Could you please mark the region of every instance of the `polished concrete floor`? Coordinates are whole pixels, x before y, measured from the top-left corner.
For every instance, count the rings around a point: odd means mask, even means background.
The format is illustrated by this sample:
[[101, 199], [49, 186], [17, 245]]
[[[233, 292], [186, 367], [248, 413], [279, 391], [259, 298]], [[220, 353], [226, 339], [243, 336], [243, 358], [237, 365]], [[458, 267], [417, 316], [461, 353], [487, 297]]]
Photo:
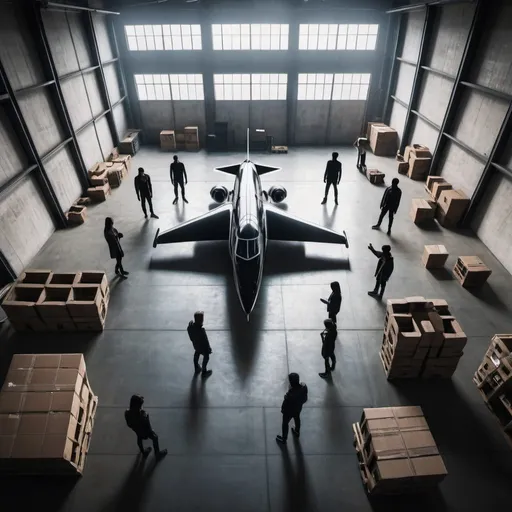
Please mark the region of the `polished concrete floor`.
[[[3, 327], [0, 349], [3, 373], [13, 352], [84, 352], [91, 385], [99, 397], [99, 408], [84, 476], [75, 483], [36, 478], [2, 481], [1, 505], [59, 511], [273, 511], [358, 511], [381, 510], [476, 511], [486, 507], [511, 507], [512, 453], [495, 419], [485, 407], [471, 379], [494, 333], [512, 332], [512, 277], [472, 233], [457, 233], [432, 226], [425, 230], [414, 225], [409, 217], [410, 199], [423, 196], [423, 184], [400, 177], [404, 197], [391, 236], [370, 229], [377, 217], [383, 188], [372, 185], [356, 170], [353, 149], [340, 149], [344, 170], [340, 190], [340, 205], [335, 207], [332, 198], [322, 207], [324, 165], [332, 149], [294, 149], [287, 155], [254, 155], [254, 161], [282, 166], [283, 172], [262, 177], [265, 186], [280, 182], [288, 188], [288, 199], [280, 206], [293, 214], [348, 234], [351, 248], [318, 244], [269, 243], [263, 287], [250, 323], [245, 322], [232, 282], [226, 243], [188, 243], [151, 248], [156, 228], [165, 229], [213, 208], [208, 191], [216, 183], [232, 184], [228, 176], [211, 172], [214, 166], [240, 162], [244, 155], [183, 154], [189, 175], [188, 205], [172, 206], [173, 195], [168, 173], [170, 155], [144, 147], [134, 160], [134, 167], [144, 166], [153, 180], [155, 210], [161, 219], [144, 220], [131, 183], [136, 172], [103, 204], [90, 208], [85, 226], [55, 233], [31, 266], [56, 270], [107, 269], [111, 282], [111, 297], [106, 328], [103, 334], [16, 336]], [[389, 299], [417, 295], [446, 299], [470, 339], [453, 380], [387, 382], [378, 355], [385, 305], [367, 296], [377, 261], [367, 248], [369, 241], [376, 246], [391, 242], [396, 267], [385, 294]], [[450, 474], [434, 494], [369, 501], [362, 487], [352, 442], [351, 424], [359, 419], [363, 407], [421, 404]], [[132, 393], [143, 394], [155, 429], [170, 455], [156, 465], [152, 456], [140, 465], [134, 435], [124, 424], [123, 412]], [[279, 448], [274, 439], [280, 428], [280, 407], [289, 371], [298, 371], [311, 392], [303, 413], [303, 429], [299, 443], [290, 438], [287, 448]], [[319, 297], [328, 297], [330, 281], [339, 280], [343, 294], [337, 350], [338, 366], [331, 383], [317, 377], [323, 368], [319, 334], [326, 313]], [[192, 349], [185, 328], [197, 308], [205, 311], [205, 324], [213, 349], [210, 365], [214, 375], [205, 380], [193, 376]], [[479, 255], [494, 271], [487, 285], [475, 293], [462, 289], [449, 272], [458, 255]], [[127, 281], [117, 280], [102, 233], [104, 216], [112, 216], [124, 236], [125, 268], [131, 272]], [[451, 254], [445, 271], [433, 273], [422, 268], [421, 257], [424, 244], [444, 244]], [[386, 172], [386, 184], [396, 175], [394, 160], [368, 156], [368, 164]]]

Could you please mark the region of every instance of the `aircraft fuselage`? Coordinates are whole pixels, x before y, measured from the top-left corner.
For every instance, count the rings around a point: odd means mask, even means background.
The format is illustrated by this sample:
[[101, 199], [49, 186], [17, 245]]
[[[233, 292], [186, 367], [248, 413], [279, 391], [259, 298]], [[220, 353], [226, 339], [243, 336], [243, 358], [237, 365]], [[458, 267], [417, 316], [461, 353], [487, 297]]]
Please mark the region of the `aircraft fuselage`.
[[229, 237], [229, 249], [233, 266], [233, 272], [236, 290], [245, 313], [249, 316], [257, 299], [261, 284], [267, 239], [265, 211], [263, 204], [263, 194], [260, 178], [253, 163], [246, 160], [241, 166], [238, 174], [235, 179], [232, 201], [232, 212]]

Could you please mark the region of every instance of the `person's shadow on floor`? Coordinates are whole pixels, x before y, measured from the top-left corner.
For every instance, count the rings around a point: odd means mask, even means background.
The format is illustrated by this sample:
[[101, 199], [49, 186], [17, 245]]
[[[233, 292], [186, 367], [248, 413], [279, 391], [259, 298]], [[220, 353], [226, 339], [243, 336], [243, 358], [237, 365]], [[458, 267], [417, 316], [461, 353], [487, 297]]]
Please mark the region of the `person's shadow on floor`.
[[310, 494], [309, 483], [304, 456], [300, 442], [292, 433], [292, 436], [295, 448], [295, 465], [291, 458], [290, 454], [286, 445], [281, 445], [281, 449], [283, 457], [283, 461], [285, 484], [284, 510], [288, 512], [311, 512], [314, 508]]

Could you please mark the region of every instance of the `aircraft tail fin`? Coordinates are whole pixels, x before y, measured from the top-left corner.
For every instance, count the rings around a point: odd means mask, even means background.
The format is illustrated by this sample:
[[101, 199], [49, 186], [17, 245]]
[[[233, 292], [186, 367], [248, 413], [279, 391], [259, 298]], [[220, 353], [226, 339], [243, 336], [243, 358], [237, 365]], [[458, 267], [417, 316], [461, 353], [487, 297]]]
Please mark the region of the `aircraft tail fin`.
[[220, 172], [221, 172], [232, 175], [237, 176], [239, 173], [241, 165], [239, 164], [233, 164], [235, 165], [230, 165], [221, 167], [217, 167], [213, 170]]
[[258, 175], [269, 174], [267, 173], [275, 172], [281, 170], [281, 168], [279, 167], [269, 166], [258, 164], [254, 164], [256, 168]]
[[247, 128], [246, 143], [247, 152], [246, 156], [246, 160], [249, 161], [249, 157], [250, 139], [250, 130], [251, 129]]

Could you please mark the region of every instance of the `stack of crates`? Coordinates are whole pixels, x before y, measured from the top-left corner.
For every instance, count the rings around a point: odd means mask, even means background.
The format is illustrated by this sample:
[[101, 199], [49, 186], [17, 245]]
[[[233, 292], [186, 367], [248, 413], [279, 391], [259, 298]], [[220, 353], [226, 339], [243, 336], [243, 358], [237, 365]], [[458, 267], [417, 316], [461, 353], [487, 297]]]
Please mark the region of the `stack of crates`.
[[[446, 301], [439, 299], [426, 299], [422, 297], [410, 297], [403, 299], [394, 299], [388, 300], [380, 357], [388, 380], [399, 378], [428, 378], [433, 377], [450, 378], [454, 373], [467, 342], [467, 338], [458, 322], [451, 314]], [[427, 310], [427, 303], [432, 303], [436, 310]]]
[[424, 491], [437, 485], [446, 477], [447, 471], [420, 406], [372, 408], [363, 410], [360, 423], [353, 424], [354, 444], [359, 461], [360, 474], [369, 495], [385, 494], [399, 494]]
[[493, 338], [480, 366], [475, 373], [473, 379], [485, 403], [497, 418], [504, 429], [508, 440], [512, 443], [512, 334], [497, 334]]
[[55, 273], [50, 270], [26, 270], [12, 287], [5, 299], [2, 306], [10, 321], [13, 328], [20, 331], [102, 331], [105, 324], [110, 294], [107, 278], [103, 271], [90, 271], [59, 273]]
[[78, 475], [83, 472], [96, 414], [98, 399], [93, 393], [88, 381], [83, 354], [46, 354], [30, 355], [14, 355], [0, 395], [0, 474]]

